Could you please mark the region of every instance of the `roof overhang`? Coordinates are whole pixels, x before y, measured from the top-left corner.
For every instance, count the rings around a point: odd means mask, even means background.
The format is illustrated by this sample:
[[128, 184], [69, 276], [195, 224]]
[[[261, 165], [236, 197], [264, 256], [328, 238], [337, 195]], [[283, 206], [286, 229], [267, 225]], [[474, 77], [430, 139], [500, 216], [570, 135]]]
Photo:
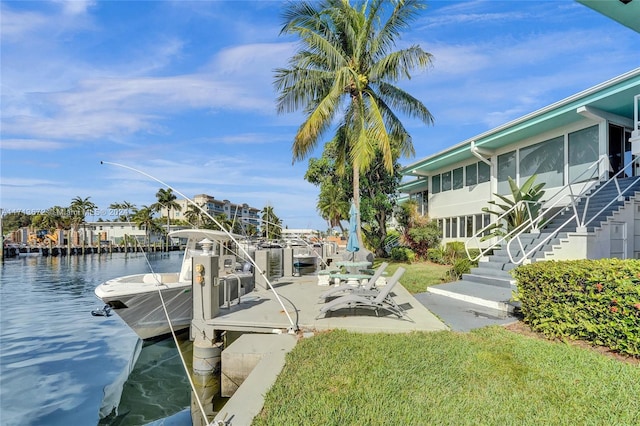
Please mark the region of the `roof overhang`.
[[598, 12], [635, 31], [640, 33], [640, 0], [623, 0], [610, 0], [606, 1], [600, 0], [576, 0], [577, 2]]
[[633, 97], [640, 93], [640, 67], [629, 72], [529, 114], [462, 142], [452, 147], [404, 167], [402, 171], [402, 175], [415, 176], [426, 176], [434, 171], [469, 159], [474, 158], [471, 149], [473, 143], [475, 147], [491, 152], [514, 143], [585, 119], [585, 115], [580, 113], [586, 108], [604, 112], [613, 116], [625, 117], [631, 119], [634, 113]]

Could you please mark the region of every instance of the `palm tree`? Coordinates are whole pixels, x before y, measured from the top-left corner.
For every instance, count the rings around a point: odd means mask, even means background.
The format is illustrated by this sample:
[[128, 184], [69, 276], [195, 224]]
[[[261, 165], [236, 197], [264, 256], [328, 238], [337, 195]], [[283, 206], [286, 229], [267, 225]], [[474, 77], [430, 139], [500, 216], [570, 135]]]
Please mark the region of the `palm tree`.
[[118, 219], [120, 221], [126, 222], [130, 222], [132, 213], [135, 214], [137, 210], [136, 205], [124, 200], [122, 203], [114, 203], [110, 204], [109, 209], [115, 210], [119, 212]]
[[330, 228], [333, 228], [339, 226], [342, 233], [344, 233], [344, 229], [340, 220], [343, 219], [348, 218], [348, 213], [350, 206], [348, 202], [344, 200], [344, 195], [336, 185], [328, 184], [323, 186], [320, 192], [318, 201], [317, 208], [323, 219], [327, 220]]
[[154, 212], [153, 208], [146, 206], [142, 206], [131, 219], [140, 229], [145, 229], [145, 245], [148, 246], [150, 245], [150, 235], [151, 231], [159, 231], [161, 228], [157, 224], [153, 216]]
[[150, 206], [152, 210], [160, 212], [164, 208], [167, 212], [166, 246], [168, 252], [170, 243], [169, 241], [170, 223], [170, 212], [173, 208], [173, 210], [181, 211], [182, 209], [181, 205], [176, 202], [177, 197], [176, 196], [171, 188], [165, 190], [164, 188], [160, 188], [156, 194], [156, 197], [158, 201]]
[[[360, 209], [359, 175], [367, 170], [378, 153], [382, 154], [385, 167], [391, 173], [398, 155], [408, 157], [415, 154], [411, 138], [393, 109], [407, 116], [417, 118], [427, 124], [432, 124], [433, 118], [428, 109], [416, 98], [394, 85], [402, 77], [409, 78], [413, 69], [422, 70], [431, 65], [432, 56], [416, 45], [393, 51], [401, 30], [409, 28], [410, 23], [424, 7], [421, 0], [394, 1], [382, 0], [360, 1], [353, 7], [348, 0], [325, 0], [319, 3], [302, 1], [289, 3], [284, 14], [285, 24], [280, 33], [296, 35], [300, 38], [301, 48], [289, 61], [289, 68], [276, 69], [275, 85], [279, 93], [277, 108], [279, 113], [303, 110], [307, 116], [295, 135], [292, 149], [294, 161], [302, 160], [312, 153], [322, 135], [339, 119], [334, 139], [339, 144], [338, 157], [341, 171], [345, 163], [352, 164], [354, 204]], [[358, 238], [362, 242], [360, 225], [358, 216]]]
[[85, 216], [88, 214], [93, 214], [97, 208], [97, 207], [94, 203], [90, 201], [90, 197], [83, 198], [78, 196], [74, 198], [73, 197], [70, 207], [72, 218], [72, 223], [74, 223], [76, 231], [81, 223], [83, 227], [83, 240], [82, 242], [83, 248], [86, 243], [86, 225]]
[[263, 232], [263, 236], [268, 239], [276, 239], [280, 237], [281, 233], [281, 221], [276, 215], [272, 206], [265, 206], [261, 212], [262, 214], [261, 219], [264, 226]]
[[200, 208], [204, 207], [206, 203], [200, 203], [198, 207], [192, 204], [189, 204], [185, 213], [185, 217], [187, 221], [197, 228], [201, 227], [204, 222], [205, 215]]

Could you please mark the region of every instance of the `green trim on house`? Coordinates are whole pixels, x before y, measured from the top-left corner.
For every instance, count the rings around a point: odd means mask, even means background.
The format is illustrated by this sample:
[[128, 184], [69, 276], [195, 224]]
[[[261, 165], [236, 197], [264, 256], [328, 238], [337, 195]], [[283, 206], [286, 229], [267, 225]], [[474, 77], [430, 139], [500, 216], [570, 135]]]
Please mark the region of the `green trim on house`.
[[[434, 171], [457, 163], [475, 158], [470, 149], [472, 141], [479, 148], [490, 151], [498, 149], [547, 131], [577, 122], [585, 118], [577, 109], [587, 106], [590, 110], [629, 118], [633, 117], [633, 97], [640, 92], [640, 67], [629, 72], [512, 121], [462, 142], [441, 152], [418, 161], [403, 168], [402, 174], [406, 176], [427, 175]], [[401, 191], [409, 189], [414, 181], [401, 185]]]

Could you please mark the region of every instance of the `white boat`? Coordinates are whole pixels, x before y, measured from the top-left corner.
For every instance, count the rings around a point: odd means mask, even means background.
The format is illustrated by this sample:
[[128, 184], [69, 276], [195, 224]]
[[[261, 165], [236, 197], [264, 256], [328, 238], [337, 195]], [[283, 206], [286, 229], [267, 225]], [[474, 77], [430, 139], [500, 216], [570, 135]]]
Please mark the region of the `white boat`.
[[318, 258], [316, 254], [294, 254], [293, 257], [293, 261], [294, 275], [299, 276], [315, 272], [317, 268], [317, 258]]
[[[111, 279], [97, 286], [94, 293], [132, 328], [141, 339], [148, 339], [167, 334], [171, 332], [162, 304], [163, 300], [175, 331], [190, 327], [192, 316], [192, 257], [202, 255], [219, 255], [220, 303], [228, 304], [239, 295], [253, 290], [254, 278], [252, 270], [245, 264], [238, 262], [238, 257], [234, 254], [228, 254], [232, 239], [229, 235], [221, 231], [193, 229], [172, 231], [169, 236], [173, 238], [187, 239], [181, 270], [177, 272], [167, 273], [151, 273], [131, 275]], [[201, 243], [205, 238], [211, 242], [210, 247], [203, 247]], [[161, 301], [159, 290], [163, 296]], [[227, 299], [223, 300], [225, 294]]]

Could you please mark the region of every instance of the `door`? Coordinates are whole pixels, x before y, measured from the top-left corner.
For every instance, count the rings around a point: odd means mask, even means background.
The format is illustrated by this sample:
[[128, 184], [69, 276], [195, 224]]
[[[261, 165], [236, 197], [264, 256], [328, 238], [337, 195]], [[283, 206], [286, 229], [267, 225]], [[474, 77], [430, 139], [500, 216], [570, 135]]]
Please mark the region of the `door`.
[[633, 168], [629, 166], [633, 159], [631, 151], [631, 143], [629, 142], [630, 132], [626, 131], [624, 127], [613, 124], [609, 124], [608, 139], [608, 147], [610, 168], [609, 170], [611, 178], [613, 176], [623, 169], [626, 170], [620, 174], [619, 177], [629, 177], [635, 175]]

